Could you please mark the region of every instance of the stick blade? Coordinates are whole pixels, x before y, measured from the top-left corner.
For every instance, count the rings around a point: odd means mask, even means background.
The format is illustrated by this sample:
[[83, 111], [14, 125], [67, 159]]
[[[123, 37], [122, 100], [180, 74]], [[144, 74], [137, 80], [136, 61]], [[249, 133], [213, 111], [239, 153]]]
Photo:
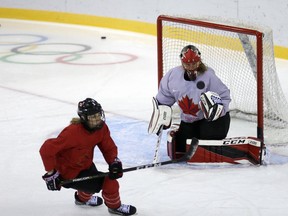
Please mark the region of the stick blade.
[[193, 137], [193, 138], [186, 141], [189, 143], [190, 143], [190, 147], [183, 157], [179, 160], [183, 161], [187, 161], [191, 159], [195, 153], [198, 147], [199, 141], [197, 138]]

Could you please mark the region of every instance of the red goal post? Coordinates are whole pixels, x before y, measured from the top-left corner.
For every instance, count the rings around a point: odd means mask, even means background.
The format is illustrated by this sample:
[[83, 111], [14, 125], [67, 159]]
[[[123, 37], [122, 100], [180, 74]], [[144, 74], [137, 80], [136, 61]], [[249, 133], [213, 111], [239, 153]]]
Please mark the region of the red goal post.
[[199, 48], [204, 63], [214, 69], [216, 73], [228, 87], [231, 92], [232, 101], [230, 107], [231, 116], [256, 122], [257, 126], [256, 132], [258, 138], [269, 144], [273, 144], [288, 143], [288, 107], [287, 102], [280, 85], [276, 71], [273, 47], [273, 41], [272, 32], [269, 28], [252, 24], [242, 23], [238, 21], [228, 20], [221, 20], [214, 18], [197, 19], [186, 16], [172, 16], [160, 15], [157, 20], [157, 41], [158, 63], [158, 86], [162, 77], [170, 69], [181, 64], [179, 57], [180, 52], [183, 47], [189, 44], [194, 45]]

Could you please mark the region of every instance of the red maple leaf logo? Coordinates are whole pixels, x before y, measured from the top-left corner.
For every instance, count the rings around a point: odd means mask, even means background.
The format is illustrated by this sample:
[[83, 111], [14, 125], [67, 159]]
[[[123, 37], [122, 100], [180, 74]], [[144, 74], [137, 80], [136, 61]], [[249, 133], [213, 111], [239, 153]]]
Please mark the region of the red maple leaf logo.
[[178, 103], [183, 112], [183, 113], [188, 114], [195, 116], [198, 116], [196, 115], [199, 110], [198, 105], [193, 102], [193, 99], [188, 98], [187, 94], [184, 98], [183, 96], [181, 100], [178, 100]]

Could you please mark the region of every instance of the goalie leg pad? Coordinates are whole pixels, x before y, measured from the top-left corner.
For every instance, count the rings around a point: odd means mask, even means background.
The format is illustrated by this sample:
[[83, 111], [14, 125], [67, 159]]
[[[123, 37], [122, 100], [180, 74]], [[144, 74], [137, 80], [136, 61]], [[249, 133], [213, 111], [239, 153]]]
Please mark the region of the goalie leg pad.
[[[243, 164], [247, 164], [247, 163], [255, 165], [262, 164], [263, 160], [263, 155], [261, 159], [261, 154], [264, 150], [260, 151], [263, 147], [260, 140], [256, 138], [252, 137], [234, 137], [220, 140], [199, 140], [199, 145], [197, 150], [195, 154], [188, 162], [205, 163], [220, 163]], [[190, 146], [186, 145], [186, 149]]]
[[153, 97], [152, 101], [153, 105], [153, 112], [150, 121], [148, 129], [148, 133], [151, 134], [157, 134], [162, 126], [165, 127], [170, 127], [172, 119], [172, 108], [166, 105], [159, 105], [157, 100]]

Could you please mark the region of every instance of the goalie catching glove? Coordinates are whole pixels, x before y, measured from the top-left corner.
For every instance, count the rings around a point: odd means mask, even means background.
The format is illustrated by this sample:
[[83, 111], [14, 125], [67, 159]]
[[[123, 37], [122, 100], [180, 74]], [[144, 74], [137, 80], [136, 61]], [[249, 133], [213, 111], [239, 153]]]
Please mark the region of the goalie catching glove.
[[200, 108], [203, 112], [205, 119], [207, 119], [209, 121], [214, 121], [218, 119], [221, 115], [223, 111], [223, 106], [221, 97], [216, 93], [214, 92], [209, 91], [205, 93], [203, 93], [201, 94], [200, 99], [200, 103], [199, 101]]
[[148, 129], [148, 133], [151, 134], [159, 134], [161, 127], [163, 127], [163, 129], [166, 129], [170, 127], [172, 119], [172, 108], [166, 105], [159, 105], [157, 100], [153, 97], [152, 101], [153, 105], [153, 113], [151, 117]]

